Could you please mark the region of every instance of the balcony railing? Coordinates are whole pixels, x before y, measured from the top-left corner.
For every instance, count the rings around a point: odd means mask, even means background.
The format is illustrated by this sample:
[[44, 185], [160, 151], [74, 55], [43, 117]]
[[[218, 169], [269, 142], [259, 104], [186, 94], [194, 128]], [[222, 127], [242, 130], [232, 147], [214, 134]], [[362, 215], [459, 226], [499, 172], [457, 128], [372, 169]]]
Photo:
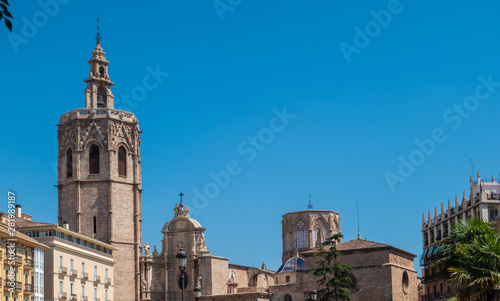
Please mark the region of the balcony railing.
[[98, 275], [94, 276], [94, 282], [100, 282], [101, 280], [100, 276], [96, 276]]
[[59, 274], [67, 274], [67, 267], [59, 267]]
[[60, 292], [59, 295], [59, 300], [67, 300], [68, 296], [66, 292]]
[[7, 278], [5, 281], [5, 287], [8, 288], [13, 288], [17, 291], [22, 291], [22, 283], [18, 281], [9, 281]]
[[70, 269], [70, 276], [73, 277], [77, 277], [78, 273], [79, 272], [75, 269]]
[[82, 279], [87, 280], [89, 279], [88, 274], [89, 273], [82, 273]]
[[109, 277], [105, 279], [105, 284], [109, 284], [107, 285], [111, 284], [111, 277], [110, 279]]
[[34, 263], [33, 259], [29, 258], [25, 258], [25, 267], [32, 268], [34, 268]]
[[24, 290], [26, 291], [24, 292], [34, 293], [34, 288], [33, 284], [27, 284], [26, 282], [25, 286]]
[[488, 194], [487, 197], [488, 200], [500, 200], [500, 194], [492, 194], [494, 195]]

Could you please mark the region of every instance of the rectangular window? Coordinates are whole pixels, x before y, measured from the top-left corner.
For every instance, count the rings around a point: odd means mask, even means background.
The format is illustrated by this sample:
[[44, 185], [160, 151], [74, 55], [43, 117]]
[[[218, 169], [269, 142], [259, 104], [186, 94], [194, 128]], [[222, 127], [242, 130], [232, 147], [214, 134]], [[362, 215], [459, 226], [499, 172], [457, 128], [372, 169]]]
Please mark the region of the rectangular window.
[[105, 272], [105, 282], [108, 283], [109, 283], [108, 274], [108, 270], [106, 267]]
[[61, 280], [59, 283], [59, 298], [62, 298], [63, 296], [63, 283]]
[[105, 301], [108, 301], [108, 290], [105, 290]]
[[86, 263], [82, 262], [82, 279], [85, 275], [85, 264]]
[[70, 283], [70, 293], [72, 296], [75, 295], [74, 288], [74, 284], [72, 283]]
[[59, 256], [59, 271], [62, 272], [63, 270], [63, 256]]
[[85, 286], [82, 285], [81, 290], [81, 300], [84, 301], [86, 300], [84, 300], [85, 298]]
[[95, 264], [94, 269], [94, 281], [98, 280], [97, 279], [97, 267]]
[[97, 301], [97, 288], [94, 288], [94, 301]]
[[93, 216], [93, 233], [96, 234], [97, 232], [97, 220], [96, 216]]
[[286, 283], [289, 283], [290, 281], [290, 276], [286, 276]]
[[74, 260], [72, 259], [70, 259], [70, 272], [73, 273], [74, 269]]

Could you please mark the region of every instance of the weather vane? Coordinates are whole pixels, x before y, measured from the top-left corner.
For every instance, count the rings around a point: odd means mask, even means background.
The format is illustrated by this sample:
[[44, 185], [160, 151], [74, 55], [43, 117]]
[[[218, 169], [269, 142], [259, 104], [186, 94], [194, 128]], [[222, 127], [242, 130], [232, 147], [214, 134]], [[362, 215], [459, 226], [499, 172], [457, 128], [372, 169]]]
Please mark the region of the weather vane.
[[100, 19], [98, 16], [97, 21], [97, 30], [96, 41], [99, 42], [101, 41], [100, 28], [99, 22], [100, 24]]

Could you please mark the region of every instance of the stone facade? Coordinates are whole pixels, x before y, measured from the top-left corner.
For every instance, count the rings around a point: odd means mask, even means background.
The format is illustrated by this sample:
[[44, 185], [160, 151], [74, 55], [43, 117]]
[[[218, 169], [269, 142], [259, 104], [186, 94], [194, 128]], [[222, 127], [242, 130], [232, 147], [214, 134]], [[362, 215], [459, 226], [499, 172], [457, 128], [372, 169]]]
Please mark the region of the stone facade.
[[325, 239], [336, 233], [340, 233], [340, 220], [339, 213], [329, 210], [314, 210], [309, 210], [285, 213], [282, 218], [282, 230], [283, 252], [282, 262], [285, 262], [286, 260], [295, 256], [297, 251], [302, 252], [313, 250], [320, 246]]
[[189, 209], [181, 203], [174, 208], [174, 218], [166, 223], [162, 230], [163, 235], [162, 246], [159, 253], [154, 245], [154, 252], [146, 243], [143, 248], [145, 252], [140, 262], [141, 266], [141, 300], [172, 301], [181, 299], [180, 279], [181, 275], [176, 255], [182, 248], [187, 254], [185, 300], [194, 300], [193, 288], [197, 285], [201, 286], [202, 300], [233, 300], [236, 293], [241, 300], [260, 300], [261, 296], [269, 296], [267, 292], [268, 287], [274, 283], [273, 272], [265, 269], [265, 264], [261, 269], [230, 264], [227, 258], [214, 256], [208, 251], [205, 239], [205, 229], [198, 222], [189, 216]]
[[110, 90], [113, 83], [109, 80], [108, 69], [108, 62], [98, 40], [90, 61], [90, 72], [85, 93], [85, 109], [78, 109], [62, 115], [59, 122], [58, 190], [59, 208], [58, 219], [59, 225], [66, 221], [70, 229], [81, 234], [110, 244], [119, 250], [114, 252], [115, 267], [114, 272], [114, 279], [121, 279], [116, 284], [116, 300], [139, 300], [139, 262], [142, 234], [140, 136], [138, 122], [134, 114], [113, 109], [113, 95]]

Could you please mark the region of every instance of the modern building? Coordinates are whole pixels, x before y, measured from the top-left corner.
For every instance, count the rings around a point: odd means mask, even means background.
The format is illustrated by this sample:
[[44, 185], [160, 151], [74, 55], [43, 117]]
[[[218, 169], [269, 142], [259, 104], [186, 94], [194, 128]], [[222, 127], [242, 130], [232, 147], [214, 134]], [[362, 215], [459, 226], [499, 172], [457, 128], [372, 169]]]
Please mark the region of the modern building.
[[464, 189], [461, 202], [456, 194], [453, 206], [449, 198], [447, 208], [442, 202], [440, 213], [435, 205], [433, 217], [429, 209], [427, 220], [424, 212], [422, 224], [422, 238], [423, 252], [420, 259], [420, 264], [422, 267], [422, 291], [421, 300], [446, 300], [453, 295], [452, 288], [447, 281], [437, 279], [436, 276], [439, 271], [433, 264], [439, 257], [440, 250], [437, 244], [450, 234], [454, 224], [462, 220], [466, 220], [476, 217], [489, 221], [493, 221], [500, 225], [500, 183], [495, 181], [494, 176], [492, 176], [491, 181], [483, 181], [478, 170], [476, 181], [470, 176], [470, 193], [468, 199]]
[[120, 279], [115, 285], [115, 300], [126, 301], [139, 300], [140, 285], [139, 258], [141, 254], [142, 228], [140, 133], [137, 119], [134, 114], [114, 109], [114, 97], [111, 90], [112, 84], [108, 72], [109, 62], [106, 58], [99, 39], [89, 61], [90, 71], [85, 92], [85, 108], [71, 111], [62, 115], [59, 120], [58, 141], [58, 225], [62, 226], [64, 222], [68, 223], [70, 230], [81, 235], [109, 244], [114, 247], [113, 258], [116, 262], [113, 271], [113, 279]]
[[114, 268], [113, 252], [117, 250], [112, 246], [103, 242], [82, 235], [68, 229], [67, 224], [64, 228], [53, 224], [35, 222], [30, 220], [17, 222], [18, 230], [33, 239], [49, 248], [44, 254], [45, 268], [45, 275], [44, 284], [46, 301], [70, 300], [85, 301], [112, 301], [114, 294], [114, 282], [112, 277]]
[[44, 252], [48, 251], [48, 247], [25, 235], [17, 230], [6, 225], [5, 220], [9, 221], [7, 214], [1, 213], [3, 217], [0, 226], [0, 251], [0, 268], [3, 272], [0, 278], [0, 286], [4, 288], [0, 290], [0, 300], [11, 301], [44, 301]]

